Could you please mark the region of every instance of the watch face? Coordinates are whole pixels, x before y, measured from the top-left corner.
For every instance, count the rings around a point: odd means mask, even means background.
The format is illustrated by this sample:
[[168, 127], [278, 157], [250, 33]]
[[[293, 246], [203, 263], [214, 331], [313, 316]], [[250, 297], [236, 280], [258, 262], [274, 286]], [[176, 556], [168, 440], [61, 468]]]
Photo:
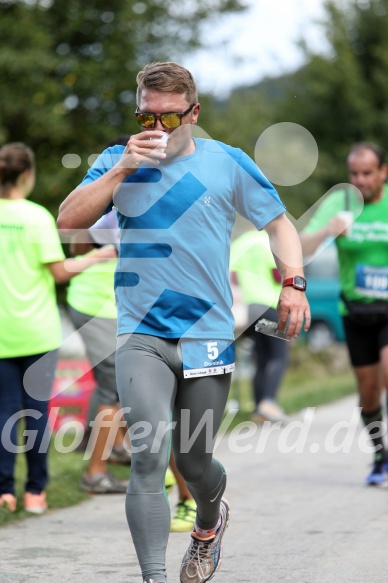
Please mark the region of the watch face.
[[295, 276], [294, 279], [294, 286], [298, 288], [298, 289], [305, 290], [306, 288], [306, 282], [304, 278], [300, 276]]

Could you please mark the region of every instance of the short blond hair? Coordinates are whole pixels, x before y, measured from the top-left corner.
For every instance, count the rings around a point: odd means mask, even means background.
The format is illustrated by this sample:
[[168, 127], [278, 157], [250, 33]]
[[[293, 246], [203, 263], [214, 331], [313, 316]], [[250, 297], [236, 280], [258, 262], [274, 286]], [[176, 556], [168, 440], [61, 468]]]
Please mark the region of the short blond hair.
[[198, 96], [196, 84], [192, 75], [189, 70], [174, 62], [155, 62], [145, 66], [143, 70], [138, 73], [136, 80], [138, 85], [136, 94], [137, 104], [139, 104], [141, 97], [141, 91], [144, 89], [150, 89], [164, 93], [170, 93], [184, 94], [186, 99], [189, 104], [194, 104], [198, 102]]

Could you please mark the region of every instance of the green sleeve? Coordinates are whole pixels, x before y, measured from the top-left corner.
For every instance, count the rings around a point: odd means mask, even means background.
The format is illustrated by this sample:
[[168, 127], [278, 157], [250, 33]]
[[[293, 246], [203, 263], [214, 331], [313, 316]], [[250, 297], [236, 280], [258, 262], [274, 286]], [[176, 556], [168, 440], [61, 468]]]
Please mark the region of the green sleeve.
[[303, 231], [309, 233], [314, 233], [325, 227], [333, 217], [345, 209], [345, 194], [344, 189], [340, 191], [336, 191], [327, 196], [318, 207], [316, 211]]

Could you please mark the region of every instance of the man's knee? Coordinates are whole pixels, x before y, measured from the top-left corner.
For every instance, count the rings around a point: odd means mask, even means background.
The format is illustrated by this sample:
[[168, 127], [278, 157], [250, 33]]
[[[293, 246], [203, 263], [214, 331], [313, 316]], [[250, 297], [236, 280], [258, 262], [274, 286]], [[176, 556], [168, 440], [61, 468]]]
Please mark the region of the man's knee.
[[132, 493], [140, 492], [141, 493], [152, 493], [161, 492], [163, 487], [166, 469], [166, 461], [160, 455], [147, 452], [132, 454], [131, 473], [129, 486]]
[[195, 484], [201, 481], [206, 470], [207, 465], [211, 458], [207, 459], [207, 457], [200, 459], [195, 456], [191, 456], [190, 453], [186, 454], [177, 453], [174, 451], [175, 460], [176, 466], [179, 472], [187, 483], [191, 484]]

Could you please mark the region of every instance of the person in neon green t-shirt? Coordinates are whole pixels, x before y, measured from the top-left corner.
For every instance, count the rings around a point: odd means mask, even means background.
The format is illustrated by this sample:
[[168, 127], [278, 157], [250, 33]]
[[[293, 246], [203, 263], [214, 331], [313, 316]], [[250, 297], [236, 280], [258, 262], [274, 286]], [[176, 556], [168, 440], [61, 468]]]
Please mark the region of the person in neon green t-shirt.
[[[116, 480], [107, 470], [108, 453], [106, 449], [113, 437], [113, 429], [116, 433], [115, 438], [122, 435], [118, 422], [119, 401], [116, 383], [115, 358], [117, 325], [117, 312], [114, 291], [114, 274], [117, 262], [117, 257], [113, 260], [105, 263], [102, 271], [91, 267], [71, 280], [67, 293], [68, 312], [72, 322], [81, 335], [97, 384], [92, 399], [89, 421], [93, 421], [93, 433], [89, 429], [89, 423], [85, 433], [85, 443], [93, 435], [90, 459], [80, 484], [82, 489], [91, 493], [126, 493], [126, 485]], [[105, 215], [91, 229], [80, 231], [72, 238], [71, 249], [72, 254], [81, 256], [104, 243], [118, 243], [118, 228], [115, 209]], [[121, 459], [130, 464], [130, 455], [125, 449], [122, 441]]]
[[232, 242], [230, 263], [232, 276], [241, 290], [244, 303], [248, 306], [248, 321], [250, 325], [246, 332], [252, 339], [254, 343], [255, 372], [253, 379], [253, 392], [256, 408], [253, 419], [262, 421], [267, 420], [275, 422], [286, 422], [287, 418], [276, 401], [279, 388], [287, 367], [289, 351], [289, 344], [283, 340], [255, 332], [254, 324], [258, 319], [263, 317], [272, 321], [277, 321], [276, 307], [281, 287], [281, 278], [276, 266], [270, 247], [268, 235], [265, 231], [252, 230], [243, 234]]
[[339, 261], [341, 294], [340, 311], [343, 316], [345, 335], [351, 362], [357, 382], [362, 419], [369, 432], [374, 448], [374, 466], [366, 481], [367, 485], [377, 485], [385, 483], [385, 475], [388, 471], [388, 457], [382, 436], [381, 371], [385, 386], [388, 387], [388, 204], [387, 167], [385, 163], [383, 150], [373, 143], [358, 143], [351, 149], [347, 159], [349, 176], [352, 187], [337, 190], [330, 194], [321, 205], [301, 235], [302, 244], [305, 255], [312, 255], [328, 237], [335, 237]]
[[[45, 487], [48, 480], [47, 461], [48, 440], [46, 431], [48, 419], [47, 405], [51, 392], [57, 358], [58, 348], [61, 342], [60, 322], [55, 293], [55, 282], [64, 282], [98, 261], [103, 261], [112, 256], [112, 249], [101, 249], [80, 260], [71, 259], [66, 261], [53, 217], [46, 209], [26, 199], [35, 184], [35, 164], [34, 155], [30, 148], [21, 143], [11, 143], [0, 148], [0, 384], [0, 498], [0, 506], [15, 511], [16, 506], [14, 470], [17, 440], [17, 425], [20, 418], [25, 417], [26, 430], [35, 436], [26, 451], [28, 470], [24, 499], [24, 509], [33, 513], [43, 513], [47, 507]], [[27, 415], [22, 414], [28, 410], [34, 412]]]

